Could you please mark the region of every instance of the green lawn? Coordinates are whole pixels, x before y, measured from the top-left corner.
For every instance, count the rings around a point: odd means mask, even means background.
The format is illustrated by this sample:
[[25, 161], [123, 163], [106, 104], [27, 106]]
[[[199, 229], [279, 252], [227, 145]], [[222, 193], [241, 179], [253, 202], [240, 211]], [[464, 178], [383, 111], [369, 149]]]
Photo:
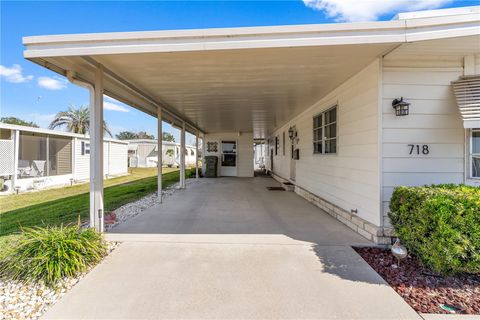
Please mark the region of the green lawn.
[[[42, 191], [2, 197], [2, 210], [0, 216], [0, 236], [8, 235], [19, 232], [21, 227], [55, 225], [77, 222], [79, 215], [83, 221], [89, 218], [89, 201], [88, 184], [83, 184], [66, 188], [46, 190]], [[105, 181], [104, 198], [106, 212], [111, 211], [127, 203], [131, 202], [156, 191], [157, 187], [156, 174], [156, 169], [143, 171], [138, 169], [133, 171], [131, 175]], [[179, 180], [179, 171], [164, 168], [163, 181], [163, 187], [165, 188]], [[193, 170], [187, 170], [187, 177], [192, 174]], [[3, 241], [9, 241], [5, 239], [0, 241], [1, 246]]]
[[[6, 212], [17, 209], [30, 206], [36, 204], [42, 203], [83, 193], [89, 192], [89, 183], [84, 183], [68, 187], [56, 188], [32, 192], [28, 192], [15, 195], [4, 196], [0, 198], [0, 214]], [[127, 175], [110, 179], [104, 181], [104, 187], [122, 184], [144, 178], [152, 177], [157, 175], [157, 168], [129, 168], [129, 174]], [[162, 173], [166, 173], [178, 170], [173, 168], [163, 168]]]

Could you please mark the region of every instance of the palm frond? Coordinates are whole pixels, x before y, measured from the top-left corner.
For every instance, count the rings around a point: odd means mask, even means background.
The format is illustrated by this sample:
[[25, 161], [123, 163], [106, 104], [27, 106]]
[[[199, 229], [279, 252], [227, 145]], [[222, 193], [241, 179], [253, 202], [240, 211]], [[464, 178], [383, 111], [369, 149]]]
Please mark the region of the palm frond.
[[[57, 113], [55, 117], [50, 124], [48, 128], [53, 129], [59, 127], [65, 127], [70, 132], [81, 134], [86, 134], [89, 132], [90, 124], [90, 114], [88, 106], [81, 105], [77, 108], [71, 105], [66, 111], [61, 111]], [[108, 127], [106, 122], [104, 120], [103, 124], [104, 132], [108, 134], [112, 138], [112, 134]]]

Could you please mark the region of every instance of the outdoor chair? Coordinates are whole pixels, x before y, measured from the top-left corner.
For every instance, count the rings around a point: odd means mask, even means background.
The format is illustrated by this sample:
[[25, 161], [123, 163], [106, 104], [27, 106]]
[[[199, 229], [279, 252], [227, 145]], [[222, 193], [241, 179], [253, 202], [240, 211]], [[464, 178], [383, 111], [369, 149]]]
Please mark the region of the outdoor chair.
[[32, 162], [33, 176], [44, 176], [45, 172], [45, 167], [46, 161], [42, 160], [33, 160]]
[[29, 176], [31, 175], [32, 169], [28, 160], [19, 160], [18, 163], [18, 173], [20, 177]]

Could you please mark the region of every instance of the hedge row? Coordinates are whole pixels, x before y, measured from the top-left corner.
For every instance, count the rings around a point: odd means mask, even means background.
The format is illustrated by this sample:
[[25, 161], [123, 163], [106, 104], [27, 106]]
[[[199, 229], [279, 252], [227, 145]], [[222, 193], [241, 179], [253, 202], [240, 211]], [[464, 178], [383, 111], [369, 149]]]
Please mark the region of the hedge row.
[[480, 273], [480, 188], [454, 184], [419, 187], [399, 187], [395, 189], [391, 199], [389, 216], [397, 234], [401, 241], [411, 253], [419, 257], [424, 264], [437, 272], [445, 274], [458, 273]]

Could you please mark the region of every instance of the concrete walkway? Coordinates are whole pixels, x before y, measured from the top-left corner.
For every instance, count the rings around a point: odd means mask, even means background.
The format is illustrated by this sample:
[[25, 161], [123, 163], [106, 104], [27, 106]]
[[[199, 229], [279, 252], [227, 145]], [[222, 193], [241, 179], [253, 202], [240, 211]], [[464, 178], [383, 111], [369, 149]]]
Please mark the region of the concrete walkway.
[[351, 249], [350, 244], [364, 245], [369, 243], [329, 216], [293, 193], [278, 191], [267, 191], [265, 187], [279, 185], [270, 178], [243, 179], [233, 178], [202, 179], [186, 190], [178, 191], [161, 205], [148, 209], [145, 213], [114, 229], [107, 237], [123, 243], [44, 315], [46, 319], [305, 319], [422, 319]]

